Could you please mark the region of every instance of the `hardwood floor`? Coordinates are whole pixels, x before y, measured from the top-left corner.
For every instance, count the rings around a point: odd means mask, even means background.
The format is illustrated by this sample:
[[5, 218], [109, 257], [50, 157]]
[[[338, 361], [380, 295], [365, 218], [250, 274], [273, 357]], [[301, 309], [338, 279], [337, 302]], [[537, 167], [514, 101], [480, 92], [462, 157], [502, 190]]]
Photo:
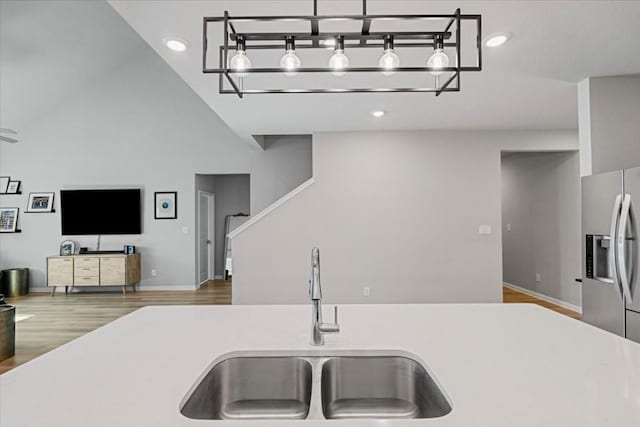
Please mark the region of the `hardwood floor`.
[[231, 304], [231, 282], [217, 280], [210, 282], [197, 291], [156, 291], [128, 292], [123, 296], [120, 290], [107, 293], [83, 292], [66, 295], [59, 291], [54, 298], [45, 293], [7, 299], [8, 303], [16, 305], [16, 316], [32, 315], [33, 316], [16, 323], [16, 349], [15, 356], [0, 362], [0, 374], [9, 370], [142, 307], [152, 305], [184, 305]]
[[576, 319], [581, 319], [581, 314], [557, 305], [525, 294], [503, 286], [503, 303], [533, 303]]
[[[11, 304], [16, 305], [16, 316], [32, 316], [16, 323], [16, 355], [0, 363], [0, 374], [5, 372], [131, 312], [148, 305], [168, 305], [231, 304], [231, 282], [218, 280], [210, 282], [197, 291], [159, 291], [129, 292], [123, 296], [119, 290], [111, 293], [75, 293], [67, 295], [59, 291], [54, 298], [47, 294], [35, 294], [6, 300]], [[580, 314], [507, 288], [503, 288], [504, 303], [533, 303], [575, 318], [580, 318]]]

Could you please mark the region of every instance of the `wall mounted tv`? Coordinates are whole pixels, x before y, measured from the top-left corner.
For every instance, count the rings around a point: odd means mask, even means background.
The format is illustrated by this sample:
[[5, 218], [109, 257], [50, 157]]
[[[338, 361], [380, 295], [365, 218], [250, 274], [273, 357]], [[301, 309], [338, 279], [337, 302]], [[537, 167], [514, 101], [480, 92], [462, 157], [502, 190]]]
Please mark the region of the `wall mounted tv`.
[[141, 234], [142, 230], [141, 209], [141, 189], [80, 189], [78, 190], [61, 190], [60, 195], [61, 219], [62, 235], [112, 235]]

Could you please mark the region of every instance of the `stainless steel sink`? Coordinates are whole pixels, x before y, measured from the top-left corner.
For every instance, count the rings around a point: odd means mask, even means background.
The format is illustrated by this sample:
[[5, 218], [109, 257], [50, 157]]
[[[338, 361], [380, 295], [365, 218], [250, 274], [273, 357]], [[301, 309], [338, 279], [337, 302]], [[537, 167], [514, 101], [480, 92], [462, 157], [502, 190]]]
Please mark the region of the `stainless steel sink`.
[[432, 418], [447, 415], [452, 409], [450, 402], [424, 366], [413, 358], [391, 352], [342, 351], [327, 355], [322, 353], [296, 354], [275, 352], [261, 353], [240, 353], [228, 355], [205, 372], [200, 380], [187, 395], [180, 409], [184, 416], [194, 419], [239, 420], [302, 419], [356, 419]]
[[258, 419], [303, 419], [307, 417], [311, 400], [312, 366], [308, 361], [297, 357], [239, 357], [225, 360], [217, 364], [199, 383], [181, 409], [181, 414], [194, 419], [215, 419], [222, 420], [241, 419], [245, 420]]
[[400, 418], [432, 418], [444, 416], [452, 410], [451, 406], [437, 385], [423, 366], [411, 358], [396, 356], [381, 356], [365, 357], [331, 357], [323, 364], [321, 384], [322, 406], [324, 417], [328, 419], [367, 418], [389, 419]]

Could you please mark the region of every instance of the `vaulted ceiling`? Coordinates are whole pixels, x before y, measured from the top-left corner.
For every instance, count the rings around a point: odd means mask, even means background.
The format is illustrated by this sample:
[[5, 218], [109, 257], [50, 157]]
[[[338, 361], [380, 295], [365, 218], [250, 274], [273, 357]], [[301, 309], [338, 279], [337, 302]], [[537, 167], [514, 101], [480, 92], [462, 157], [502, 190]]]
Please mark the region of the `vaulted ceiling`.
[[[267, 15], [312, 14], [312, 0], [266, 1], [153, 1], [109, 0], [110, 4], [233, 129], [241, 135], [387, 129], [577, 129], [577, 106], [576, 83], [589, 76], [629, 74], [640, 72], [640, 2], [617, 1], [369, 1], [368, 13], [452, 13], [456, 7], [469, 14], [482, 14], [484, 34], [509, 31], [514, 37], [504, 46], [492, 49], [484, 47], [484, 68], [482, 72], [462, 75], [462, 92], [444, 94], [437, 98], [430, 94], [344, 94], [248, 95], [242, 100], [235, 96], [218, 94], [217, 75], [203, 75], [201, 68], [203, 16], [221, 16], [226, 9], [233, 15]], [[319, 14], [360, 13], [361, 1], [346, 0], [319, 0]], [[187, 39], [191, 46], [187, 52], [178, 54], [167, 49], [161, 41], [170, 35]], [[378, 109], [389, 112], [383, 119], [374, 119], [368, 112]], [[364, 86], [380, 76], [358, 75]]]

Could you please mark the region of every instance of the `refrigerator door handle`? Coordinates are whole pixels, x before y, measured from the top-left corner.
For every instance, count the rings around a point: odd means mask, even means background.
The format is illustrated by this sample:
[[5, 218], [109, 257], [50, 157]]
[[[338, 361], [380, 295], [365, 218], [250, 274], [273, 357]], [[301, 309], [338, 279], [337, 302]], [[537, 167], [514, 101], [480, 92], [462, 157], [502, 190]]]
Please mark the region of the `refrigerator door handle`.
[[624, 200], [622, 205], [622, 209], [616, 237], [616, 241], [618, 272], [621, 286], [627, 302], [631, 302], [632, 298], [629, 280], [626, 263], [626, 232], [630, 216], [631, 202], [631, 197], [629, 194], [625, 194]]
[[618, 220], [622, 204], [622, 195], [618, 194], [616, 197], [613, 208], [610, 229], [610, 244], [608, 254], [608, 264], [611, 277], [620, 297], [623, 298], [623, 292], [621, 288], [616, 256], [617, 248], [616, 242], [617, 242], [616, 236], [618, 224]]

